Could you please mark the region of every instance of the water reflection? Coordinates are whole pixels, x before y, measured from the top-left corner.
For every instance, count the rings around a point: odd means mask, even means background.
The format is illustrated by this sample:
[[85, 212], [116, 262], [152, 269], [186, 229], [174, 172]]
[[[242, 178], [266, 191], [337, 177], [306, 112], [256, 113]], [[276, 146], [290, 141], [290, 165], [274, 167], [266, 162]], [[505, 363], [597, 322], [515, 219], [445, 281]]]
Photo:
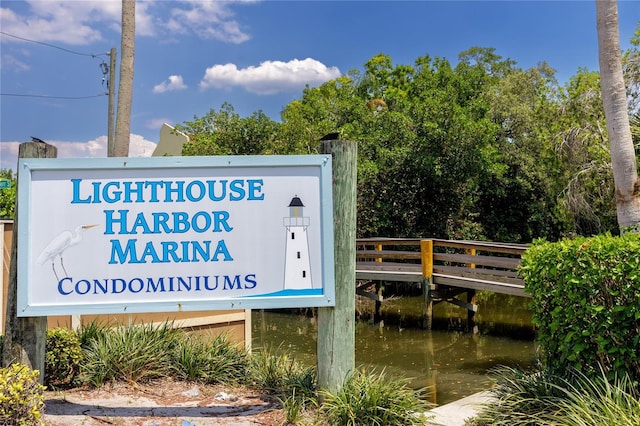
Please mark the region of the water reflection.
[[[368, 322], [356, 322], [356, 364], [377, 371], [385, 370], [390, 377], [409, 378], [414, 388], [429, 388], [432, 392], [429, 399], [438, 404], [444, 404], [479, 391], [487, 389], [490, 383], [486, 370], [498, 365], [529, 365], [534, 361], [535, 349], [532, 341], [485, 335], [474, 335], [453, 331], [432, 331], [394, 326], [381, 326]], [[297, 359], [309, 365], [316, 364], [317, 332], [315, 318], [284, 313], [255, 310], [253, 314], [253, 348], [270, 347], [285, 350]]]

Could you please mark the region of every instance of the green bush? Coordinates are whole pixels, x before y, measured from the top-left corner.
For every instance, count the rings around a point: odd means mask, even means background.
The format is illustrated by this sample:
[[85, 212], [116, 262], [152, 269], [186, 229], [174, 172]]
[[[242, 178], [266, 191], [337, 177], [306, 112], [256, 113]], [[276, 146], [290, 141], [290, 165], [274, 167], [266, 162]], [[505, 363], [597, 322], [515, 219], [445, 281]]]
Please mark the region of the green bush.
[[554, 243], [536, 240], [523, 256], [520, 272], [525, 281], [526, 289], [532, 296], [533, 323], [538, 327], [537, 339], [541, 347], [543, 360], [552, 373], [560, 375], [571, 367], [583, 372], [589, 379], [599, 376], [601, 367], [608, 378], [629, 376], [633, 382], [640, 383], [640, 234], [626, 234], [619, 237], [606, 235], [584, 238], [567, 239]]
[[56, 328], [47, 330], [45, 362], [45, 384], [54, 388], [63, 388], [72, 386], [79, 372], [83, 354], [78, 334], [75, 332], [66, 328]]
[[39, 372], [36, 370], [30, 370], [27, 366], [16, 363], [7, 368], [0, 368], [0, 424], [5, 425], [26, 426], [39, 425], [44, 424], [41, 418], [41, 413], [44, 403], [44, 387], [38, 383]]

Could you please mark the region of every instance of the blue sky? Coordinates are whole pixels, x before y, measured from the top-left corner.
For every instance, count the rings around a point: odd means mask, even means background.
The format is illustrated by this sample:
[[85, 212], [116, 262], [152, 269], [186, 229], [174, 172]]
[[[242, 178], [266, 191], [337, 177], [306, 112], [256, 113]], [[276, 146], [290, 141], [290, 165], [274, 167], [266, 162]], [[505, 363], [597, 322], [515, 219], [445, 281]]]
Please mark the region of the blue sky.
[[[475, 46], [495, 48], [498, 55], [515, 60], [519, 67], [529, 68], [544, 60], [557, 71], [557, 78], [563, 83], [581, 67], [598, 70], [595, 1], [235, 1], [136, 1], [136, 49], [130, 156], [151, 155], [162, 123], [179, 124], [205, 114], [212, 108], [219, 109], [223, 102], [230, 102], [242, 117], [260, 109], [277, 121], [284, 105], [300, 97], [305, 84], [316, 86], [356, 68], [361, 70], [366, 61], [380, 52], [389, 55], [395, 64], [410, 64], [423, 55], [445, 57], [454, 65], [460, 52]], [[105, 54], [113, 47], [120, 51], [120, 0], [90, 1], [69, 0], [7, 1], [0, 1], [0, 32], [0, 50], [0, 167], [15, 169], [18, 144], [36, 136], [58, 146], [58, 157], [106, 156], [107, 96], [79, 99], [59, 99], [51, 97], [83, 97], [103, 94], [101, 61], [109, 62]], [[621, 45], [626, 49], [640, 17], [640, 1], [620, 1], [619, 6]], [[45, 43], [88, 56], [22, 40], [13, 36]]]

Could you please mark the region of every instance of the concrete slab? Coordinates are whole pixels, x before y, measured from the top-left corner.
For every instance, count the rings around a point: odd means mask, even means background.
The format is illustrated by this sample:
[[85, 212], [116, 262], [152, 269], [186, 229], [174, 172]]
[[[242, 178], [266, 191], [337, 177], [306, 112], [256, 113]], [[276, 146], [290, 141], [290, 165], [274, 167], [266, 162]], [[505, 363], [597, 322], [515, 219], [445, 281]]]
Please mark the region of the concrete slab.
[[474, 394], [448, 404], [443, 405], [427, 412], [435, 417], [429, 421], [428, 425], [433, 426], [465, 426], [465, 420], [475, 416], [479, 412], [483, 405], [495, 400], [491, 393], [487, 391], [483, 391]]

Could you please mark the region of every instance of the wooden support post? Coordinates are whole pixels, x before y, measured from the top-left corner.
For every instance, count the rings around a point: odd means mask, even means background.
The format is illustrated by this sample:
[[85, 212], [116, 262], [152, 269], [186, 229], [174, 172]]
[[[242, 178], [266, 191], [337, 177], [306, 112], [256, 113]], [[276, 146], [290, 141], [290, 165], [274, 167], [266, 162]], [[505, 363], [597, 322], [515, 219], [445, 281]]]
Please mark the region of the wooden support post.
[[383, 286], [381, 281], [376, 281], [375, 286], [376, 295], [378, 296], [376, 300], [375, 300], [374, 323], [378, 323], [381, 319], [381, 306], [383, 295]]
[[[6, 317], [6, 329], [2, 357], [2, 366], [6, 367], [14, 363], [20, 363], [40, 372], [39, 379], [40, 384], [44, 383], [45, 350], [47, 323], [47, 317], [17, 317], [17, 260], [19, 227], [18, 220], [18, 197], [16, 197], [15, 213], [10, 267], [8, 281], [8, 287]], [[57, 147], [41, 142], [29, 142], [19, 145], [19, 158], [57, 158]], [[20, 178], [20, 170], [18, 170], [18, 182]]]
[[433, 298], [431, 292], [431, 287], [433, 283], [433, 240], [420, 240], [421, 256], [421, 260], [423, 280], [422, 282], [423, 292], [423, 327], [430, 331], [432, 327], [433, 317]]
[[355, 368], [355, 288], [356, 276], [355, 272], [356, 234], [356, 191], [357, 143], [337, 140], [322, 141], [322, 153], [332, 154], [333, 176], [334, 238], [335, 270], [335, 307], [322, 307], [318, 309], [318, 340], [317, 344], [318, 384], [320, 388], [336, 393], [342, 386], [345, 379]]
[[473, 289], [469, 289], [467, 292], [467, 303], [473, 308], [467, 310], [467, 325], [471, 333], [476, 334], [478, 333], [478, 328], [475, 323], [475, 315], [477, 310], [476, 299], [476, 291]]
[[[467, 292], [467, 303], [473, 307], [473, 309], [467, 309], [467, 326], [470, 333], [477, 334], [478, 332], [478, 328], [475, 323], [475, 315], [477, 310], [476, 301], [476, 291], [470, 288]], [[473, 256], [477, 256], [477, 252], [475, 248], [465, 250], [467, 254]], [[477, 264], [473, 263], [469, 265], [469, 267], [475, 269]]]

